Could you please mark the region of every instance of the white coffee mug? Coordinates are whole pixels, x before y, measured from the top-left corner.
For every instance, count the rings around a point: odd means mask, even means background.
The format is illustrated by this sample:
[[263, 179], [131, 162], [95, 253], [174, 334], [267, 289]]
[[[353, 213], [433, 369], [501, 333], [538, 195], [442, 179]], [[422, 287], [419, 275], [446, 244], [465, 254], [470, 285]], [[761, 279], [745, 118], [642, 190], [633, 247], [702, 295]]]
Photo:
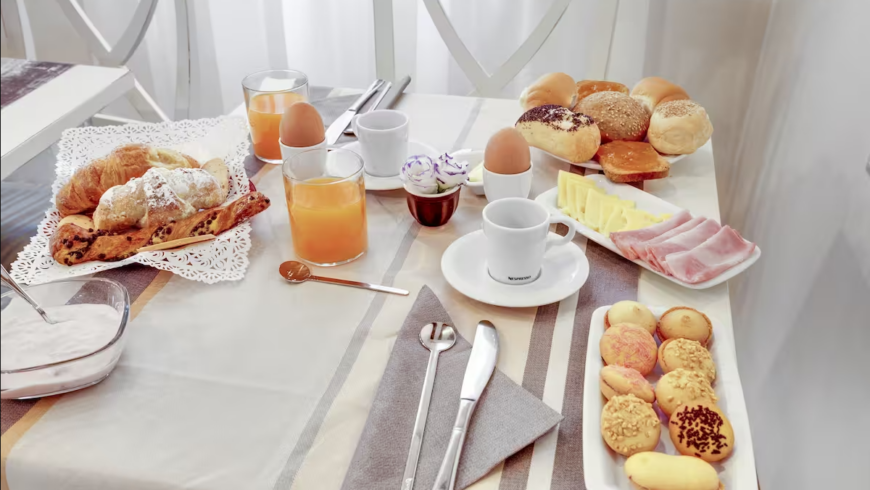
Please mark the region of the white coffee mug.
[[408, 156], [409, 124], [409, 119], [407, 115], [399, 111], [391, 110], [376, 110], [358, 116], [353, 119], [352, 125], [361, 147], [365, 170], [369, 175], [379, 177], [389, 177], [398, 175]]
[[[483, 230], [487, 239], [486, 252], [487, 268], [491, 277], [501, 283], [517, 285], [530, 283], [539, 278], [545, 252], [553, 247], [569, 244], [576, 233], [575, 222], [571, 219], [561, 216], [552, 216], [544, 206], [534, 201], [522, 198], [504, 198], [490, 203], [483, 209]], [[548, 239], [549, 226], [554, 223], [564, 223], [569, 229], [566, 236], [556, 239]]]
[[484, 167], [483, 172], [483, 184], [486, 197], [489, 202], [493, 202], [500, 199], [515, 197], [518, 198], [527, 198], [531, 190], [533, 175], [534, 164], [533, 163], [527, 171], [516, 174], [499, 174], [491, 171]]

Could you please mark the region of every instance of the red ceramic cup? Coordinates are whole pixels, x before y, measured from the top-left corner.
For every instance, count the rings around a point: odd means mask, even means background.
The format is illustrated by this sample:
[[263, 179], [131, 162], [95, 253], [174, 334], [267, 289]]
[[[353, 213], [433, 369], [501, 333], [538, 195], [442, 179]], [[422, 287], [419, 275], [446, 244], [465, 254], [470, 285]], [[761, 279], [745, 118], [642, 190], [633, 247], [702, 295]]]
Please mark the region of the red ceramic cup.
[[457, 186], [449, 190], [438, 194], [421, 194], [413, 192], [405, 188], [408, 207], [412, 215], [421, 225], [429, 227], [437, 227], [446, 224], [451, 218], [459, 204], [461, 186]]

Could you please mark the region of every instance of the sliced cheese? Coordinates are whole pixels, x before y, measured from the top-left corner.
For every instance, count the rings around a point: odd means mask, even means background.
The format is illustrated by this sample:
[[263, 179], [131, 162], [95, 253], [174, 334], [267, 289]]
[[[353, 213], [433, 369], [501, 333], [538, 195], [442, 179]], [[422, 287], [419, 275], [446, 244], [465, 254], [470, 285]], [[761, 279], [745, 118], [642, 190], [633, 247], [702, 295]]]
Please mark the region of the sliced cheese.
[[574, 184], [597, 187], [594, 181], [583, 176], [560, 170], [558, 176], [558, 191], [557, 206], [561, 209], [571, 207], [569, 202], [570, 198], [569, 188]]
[[587, 197], [585, 213], [585, 219], [584, 223], [590, 228], [596, 231], [600, 229], [602, 225], [601, 221], [602, 215], [602, 207], [619, 201], [618, 196], [608, 195], [603, 193], [593, 192], [588, 192]]
[[631, 209], [624, 209], [623, 211], [626, 222], [625, 227], [618, 231], [627, 231], [644, 228], [656, 224], [651, 218], [651, 214], [641, 210]]
[[624, 207], [615, 207], [603, 227], [601, 233], [609, 238], [610, 233], [617, 231], [621, 231], [625, 228], [627, 221], [624, 215]]

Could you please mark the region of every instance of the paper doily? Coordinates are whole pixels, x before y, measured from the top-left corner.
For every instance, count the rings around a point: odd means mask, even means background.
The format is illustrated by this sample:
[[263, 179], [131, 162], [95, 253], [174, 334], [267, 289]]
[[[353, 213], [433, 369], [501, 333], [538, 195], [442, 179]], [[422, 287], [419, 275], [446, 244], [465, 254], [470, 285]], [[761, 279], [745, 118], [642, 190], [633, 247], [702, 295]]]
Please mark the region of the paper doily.
[[[56, 179], [52, 187], [54, 196], [79, 167], [107, 154], [117, 146], [132, 143], [143, 143], [158, 147], [175, 149], [191, 156], [201, 162], [214, 158], [223, 158], [229, 169], [230, 192], [228, 202], [249, 192], [249, 182], [244, 167], [244, 162], [249, 153], [248, 126], [244, 118], [221, 117], [215, 118], [151, 124], [147, 123], [129, 125], [75, 128], [64, 131], [59, 147]], [[138, 263], [172, 272], [188, 279], [209, 283], [242, 279], [249, 264], [247, 256], [250, 246], [250, 223], [244, 223], [219, 235], [214, 241], [187, 247], [183, 250], [139, 253], [125, 260], [114, 262], [90, 262], [73, 266], [59, 265], [49, 254], [49, 240], [57, 228], [60, 218], [52, 197], [52, 206], [39, 226], [37, 234], [19, 255], [10, 273], [16, 281], [26, 284], [36, 284], [91, 274], [133, 263]]]

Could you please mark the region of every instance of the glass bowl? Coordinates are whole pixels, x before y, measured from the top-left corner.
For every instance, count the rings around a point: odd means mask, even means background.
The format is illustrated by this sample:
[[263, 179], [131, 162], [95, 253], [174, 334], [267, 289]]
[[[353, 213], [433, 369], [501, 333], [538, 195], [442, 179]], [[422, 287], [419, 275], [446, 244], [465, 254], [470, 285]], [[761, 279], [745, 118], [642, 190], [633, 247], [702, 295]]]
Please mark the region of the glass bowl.
[[[73, 304], [90, 304], [107, 305], [119, 312], [119, 320], [115, 335], [108, 343], [92, 352], [72, 358], [42, 365], [17, 367], [13, 369], [0, 371], [0, 399], [28, 399], [66, 393], [94, 385], [107, 378], [119, 360], [126, 339], [125, 333], [130, 311], [130, 299], [127, 289], [118, 282], [100, 278], [85, 278], [64, 280], [42, 285], [37, 285], [23, 288], [44, 308]], [[0, 295], [0, 305], [2, 316], [22, 314], [35, 314], [29, 305], [12, 290]]]

